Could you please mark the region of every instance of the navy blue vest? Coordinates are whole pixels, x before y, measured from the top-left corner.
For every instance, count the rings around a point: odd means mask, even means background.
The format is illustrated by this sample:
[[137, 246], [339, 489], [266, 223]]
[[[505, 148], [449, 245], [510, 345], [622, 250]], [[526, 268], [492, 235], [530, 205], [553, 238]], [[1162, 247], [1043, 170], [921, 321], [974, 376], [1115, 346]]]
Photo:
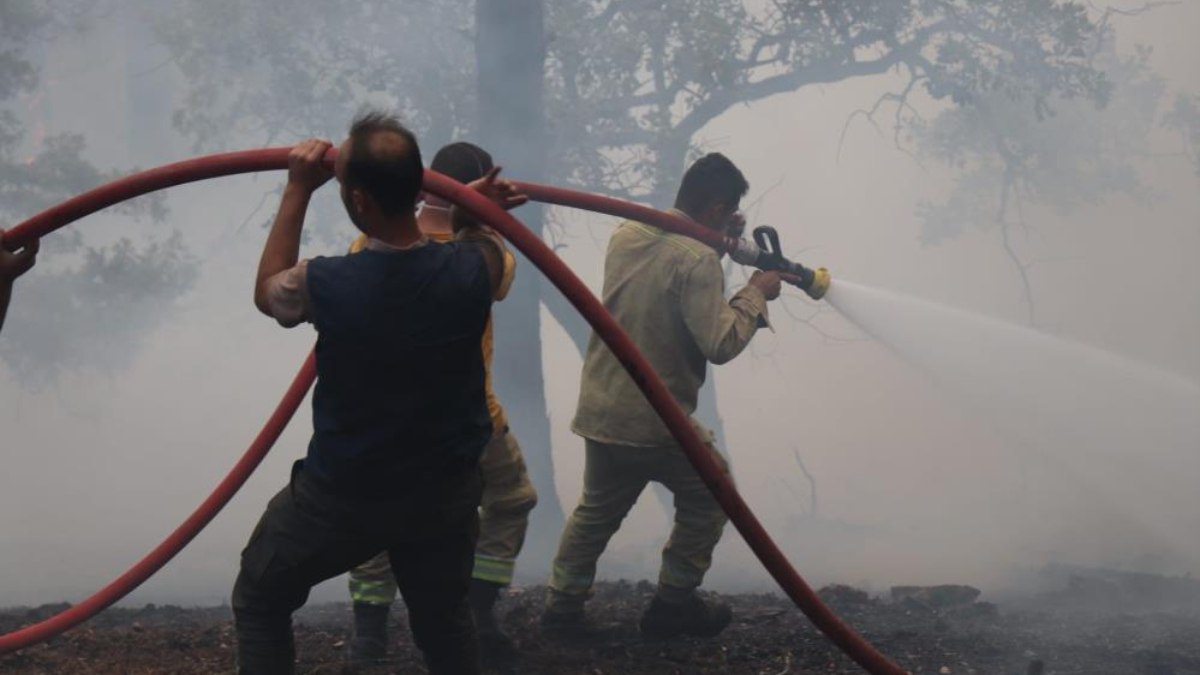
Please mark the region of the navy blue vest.
[[316, 350], [318, 377], [313, 398], [313, 433], [303, 469], [332, 489], [363, 495], [380, 495], [474, 467], [493, 430], [485, 397], [485, 369], [480, 343], [493, 298], [486, 266], [477, 244], [450, 242], [399, 252], [363, 251], [355, 255], [315, 258], [308, 263], [307, 283], [318, 340]]

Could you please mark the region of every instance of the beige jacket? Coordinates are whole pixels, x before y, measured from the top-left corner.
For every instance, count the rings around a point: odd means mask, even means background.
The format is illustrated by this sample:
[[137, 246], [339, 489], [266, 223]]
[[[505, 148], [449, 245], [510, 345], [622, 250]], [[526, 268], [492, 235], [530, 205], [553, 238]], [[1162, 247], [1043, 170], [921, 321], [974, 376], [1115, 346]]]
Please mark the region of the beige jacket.
[[[767, 301], [760, 290], [748, 285], [726, 302], [723, 272], [717, 252], [701, 242], [638, 222], [623, 222], [611, 238], [606, 256], [603, 303], [653, 366], [683, 410], [690, 416], [696, 408], [698, 393], [705, 380], [707, 362], [724, 364], [742, 352], [760, 326], [767, 325]], [[579, 402], [572, 431], [594, 441], [627, 446], [671, 446], [675, 441], [636, 385], [606, 345], [593, 332], [584, 363]]]

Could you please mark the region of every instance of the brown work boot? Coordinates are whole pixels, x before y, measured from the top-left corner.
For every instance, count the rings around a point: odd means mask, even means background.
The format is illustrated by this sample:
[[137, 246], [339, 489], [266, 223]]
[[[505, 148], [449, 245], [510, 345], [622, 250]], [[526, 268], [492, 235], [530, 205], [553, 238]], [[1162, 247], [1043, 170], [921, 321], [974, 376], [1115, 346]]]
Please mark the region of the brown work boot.
[[664, 639], [683, 635], [710, 638], [719, 634], [732, 621], [732, 612], [730, 606], [717, 602], [707, 602], [694, 592], [678, 602], [668, 602], [657, 594], [641, 618], [640, 627], [643, 636], [653, 639]]

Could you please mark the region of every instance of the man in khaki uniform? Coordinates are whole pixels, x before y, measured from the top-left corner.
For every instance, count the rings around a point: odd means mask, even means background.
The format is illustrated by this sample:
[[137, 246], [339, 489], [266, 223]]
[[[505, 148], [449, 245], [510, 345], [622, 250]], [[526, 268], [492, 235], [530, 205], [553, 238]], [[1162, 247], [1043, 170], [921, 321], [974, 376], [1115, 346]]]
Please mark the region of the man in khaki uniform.
[[[482, 348], [486, 369], [485, 390], [494, 433], [479, 459], [483, 485], [479, 532], [470, 589], [468, 597], [477, 627], [484, 662], [506, 660], [514, 654], [511, 641], [500, 629], [495, 619], [493, 609], [501, 589], [511, 583], [516, 559], [523, 545], [528, 524], [528, 515], [537, 503], [537, 494], [528, 476], [521, 448], [509, 428], [505, 412], [492, 388], [493, 333], [494, 323], [489, 316], [483, 335]], [[363, 665], [385, 658], [387, 651], [387, 617], [397, 594], [397, 586], [386, 551], [350, 571], [349, 592], [354, 603], [355, 631], [347, 655], [352, 664]], [[470, 143], [456, 142], [439, 149], [430, 168], [465, 184], [480, 179], [494, 167], [490, 153]], [[449, 204], [431, 195], [427, 195], [416, 222], [422, 233], [432, 241], [444, 243], [455, 239]], [[503, 301], [515, 277], [516, 260], [512, 253], [504, 250], [503, 277], [492, 299]], [[355, 254], [365, 246], [367, 238], [361, 237], [350, 248]]]
[[[585, 438], [586, 459], [583, 494], [566, 526], [552, 570], [550, 597], [541, 623], [551, 631], [573, 632], [584, 628], [583, 606], [594, 580], [597, 560], [648, 482], [660, 482], [674, 494], [675, 523], [663, 553], [657, 594], [641, 620], [642, 633], [659, 638], [682, 634], [713, 636], [732, 620], [728, 606], [703, 601], [695, 592], [711, 564], [712, 552], [728, 520], [652, 407], [611, 351], [593, 333], [584, 363], [579, 403], [572, 430]], [[679, 404], [690, 416], [695, 410], [708, 363], [725, 364], [743, 351], [759, 327], [767, 325], [767, 302], [780, 294], [780, 274], [756, 272], [746, 286], [726, 301], [719, 254], [699, 241], [636, 222], [623, 222], [611, 238], [606, 257], [602, 301], [653, 366]], [[729, 159], [714, 152], [698, 160], [685, 174], [676, 199], [675, 212], [711, 229], [739, 233], [744, 224], [737, 210], [749, 184]], [[697, 426], [723, 468], [728, 466], [712, 444], [712, 433]]]

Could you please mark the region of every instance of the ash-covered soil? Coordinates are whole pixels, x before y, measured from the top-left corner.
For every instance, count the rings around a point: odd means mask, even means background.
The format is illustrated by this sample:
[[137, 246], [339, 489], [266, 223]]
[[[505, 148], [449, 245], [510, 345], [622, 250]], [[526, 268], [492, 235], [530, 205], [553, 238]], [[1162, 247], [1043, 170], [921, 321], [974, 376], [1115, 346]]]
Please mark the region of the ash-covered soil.
[[[915, 674], [1200, 675], [1200, 584], [1192, 579], [1080, 570], [1063, 575], [1058, 589], [995, 603], [978, 600], [967, 587], [900, 589], [878, 598], [848, 587], [828, 587], [821, 592], [842, 617], [887, 655]], [[734, 607], [735, 622], [717, 639], [642, 640], [635, 625], [653, 590], [649, 583], [601, 583], [588, 607], [600, 634], [583, 641], [552, 640], [541, 634], [537, 622], [545, 591], [542, 587], [514, 588], [498, 607], [503, 624], [519, 645], [520, 659], [514, 666], [492, 672], [557, 675], [640, 675], [649, 674], [794, 675], [862, 672], [779, 594], [720, 596]], [[89, 623], [46, 643], [0, 659], [0, 672], [30, 674], [231, 673], [234, 641], [229, 608], [146, 607], [139, 609], [111, 609]], [[340, 673], [351, 617], [349, 604], [327, 604], [305, 608], [296, 617], [298, 673]], [[392, 662], [370, 673], [425, 673], [411, 640], [401, 604], [392, 616]], [[0, 610], [0, 632], [8, 632], [62, 609], [64, 605]]]

